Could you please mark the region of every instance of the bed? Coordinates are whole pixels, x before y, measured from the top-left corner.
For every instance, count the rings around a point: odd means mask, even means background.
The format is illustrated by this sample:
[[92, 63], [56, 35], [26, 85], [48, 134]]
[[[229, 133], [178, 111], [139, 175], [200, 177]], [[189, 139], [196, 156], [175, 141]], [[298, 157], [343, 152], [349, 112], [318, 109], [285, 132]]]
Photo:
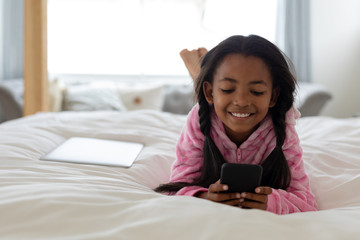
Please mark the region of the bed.
[[[305, 117], [298, 120], [297, 127], [304, 153], [303, 158], [320, 211], [290, 214], [281, 216], [266, 211], [242, 209], [215, 203], [206, 200], [182, 196], [169, 196], [157, 193], [151, 190], [159, 184], [167, 182], [170, 172], [170, 167], [175, 158], [175, 144], [187, 116], [153, 110], [130, 111], [65, 112], [53, 113], [40, 113], [0, 124], [0, 239], [230, 239], [234, 238], [251, 239], [360, 239], [360, 233], [360, 129], [360, 118], [337, 119], [326, 117]], [[40, 157], [72, 136], [131, 141], [140, 141], [146, 145], [131, 168], [126, 168], [41, 161]]]

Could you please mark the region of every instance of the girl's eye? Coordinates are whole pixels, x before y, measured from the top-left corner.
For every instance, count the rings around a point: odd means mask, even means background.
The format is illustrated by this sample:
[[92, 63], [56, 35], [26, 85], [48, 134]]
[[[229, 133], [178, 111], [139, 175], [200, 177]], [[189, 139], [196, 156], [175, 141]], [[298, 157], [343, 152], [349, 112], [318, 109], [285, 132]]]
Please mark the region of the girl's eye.
[[254, 94], [256, 96], [260, 96], [264, 94], [266, 92], [255, 91], [251, 91], [253, 95]]
[[221, 89], [222, 92], [227, 93], [231, 93], [235, 90], [231, 89]]

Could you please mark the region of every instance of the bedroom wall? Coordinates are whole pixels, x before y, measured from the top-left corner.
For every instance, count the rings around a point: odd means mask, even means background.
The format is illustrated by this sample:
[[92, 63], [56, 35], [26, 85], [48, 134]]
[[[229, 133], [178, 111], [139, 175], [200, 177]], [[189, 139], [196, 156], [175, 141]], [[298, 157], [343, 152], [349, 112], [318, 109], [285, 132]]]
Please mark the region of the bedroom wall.
[[317, 83], [323, 84], [330, 90], [333, 95], [333, 99], [326, 105], [321, 114], [322, 115], [337, 117], [350, 117], [357, 113], [360, 113], [360, 13], [360, 1], [356, 0], [311, 0], [311, 24], [312, 70], [312, 79]]

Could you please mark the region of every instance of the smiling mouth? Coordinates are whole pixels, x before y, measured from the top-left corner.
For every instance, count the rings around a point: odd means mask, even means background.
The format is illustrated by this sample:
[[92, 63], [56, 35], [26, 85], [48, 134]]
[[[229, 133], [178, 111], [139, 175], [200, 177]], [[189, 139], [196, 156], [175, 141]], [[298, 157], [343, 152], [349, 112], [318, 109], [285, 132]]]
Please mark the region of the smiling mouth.
[[245, 118], [250, 116], [252, 114], [250, 113], [237, 113], [231, 112], [231, 116], [232, 115], [239, 118]]

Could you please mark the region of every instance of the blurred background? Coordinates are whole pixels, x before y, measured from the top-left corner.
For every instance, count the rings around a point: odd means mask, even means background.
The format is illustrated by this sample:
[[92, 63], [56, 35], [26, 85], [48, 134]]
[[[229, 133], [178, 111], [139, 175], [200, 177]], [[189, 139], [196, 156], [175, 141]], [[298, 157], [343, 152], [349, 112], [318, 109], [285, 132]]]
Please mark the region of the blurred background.
[[[218, 43], [229, 36], [239, 34], [243, 35], [256, 34], [264, 37], [278, 45], [293, 62], [295, 67], [298, 81], [319, 85], [325, 88], [332, 97], [321, 110], [319, 115], [343, 118], [357, 116], [360, 112], [360, 0], [306, 0], [302, 1], [288, 0], [47, 0], [47, 61], [49, 81], [56, 79], [68, 79], [97, 80], [110, 79], [118, 81], [147, 83], [156, 81], [168, 84], [191, 84], [191, 80], [178, 52], [185, 48], [192, 49], [200, 47], [212, 48]], [[24, 0], [0, 0], [0, 83], [6, 84], [23, 78], [24, 50]], [[11, 87], [16, 92], [17, 84]]]

